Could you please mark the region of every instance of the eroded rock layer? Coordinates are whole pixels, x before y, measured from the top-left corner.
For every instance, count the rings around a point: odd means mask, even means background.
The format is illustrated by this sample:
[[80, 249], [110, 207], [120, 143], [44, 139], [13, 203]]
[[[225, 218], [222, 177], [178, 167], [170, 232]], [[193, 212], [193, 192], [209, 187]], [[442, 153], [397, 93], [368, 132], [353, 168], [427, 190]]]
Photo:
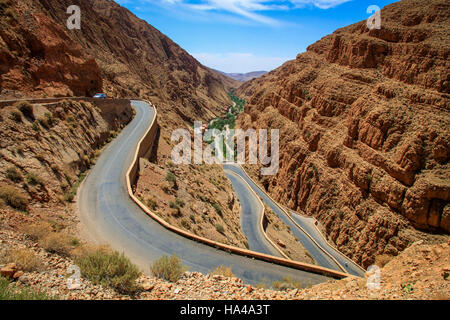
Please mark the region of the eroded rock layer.
[[450, 233], [450, 170], [448, 162], [450, 154], [450, 89], [449, 85], [450, 3], [442, 0], [406, 0], [386, 6], [382, 11], [382, 29], [369, 31], [364, 21], [339, 30], [310, 46], [306, 52], [263, 77], [245, 83], [237, 92], [248, 100], [245, 113], [238, 121], [242, 128], [280, 128], [280, 170], [276, 176], [260, 178], [265, 188], [278, 200], [321, 221], [332, 241], [344, 252], [365, 266], [373, 262], [375, 256], [383, 253], [395, 255], [415, 239], [428, 236], [416, 229], [428, 232]]

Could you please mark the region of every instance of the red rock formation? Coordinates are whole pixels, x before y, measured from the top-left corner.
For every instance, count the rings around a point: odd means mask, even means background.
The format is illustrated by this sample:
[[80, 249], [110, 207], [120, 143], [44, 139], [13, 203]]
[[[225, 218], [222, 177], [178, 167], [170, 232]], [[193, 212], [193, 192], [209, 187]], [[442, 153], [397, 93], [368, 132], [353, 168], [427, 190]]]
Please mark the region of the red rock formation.
[[65, 29], [55, 23], [52, 19], [36, 9], [36, 4], [28, 4], [8, 0], [1, 3], [0, 14], [0, 91], [5, 90], [19, 91], [23, 94], [37, 96], [45, 95], [50, 96], [83, 96], [90, 95], [101, 90], [102, 86], [101, 72], [95, 60], [84, 53], [80, 45], [69, 37]]
[[382, 253], [395, 254], [409, 243], [423, 234], [412, 227], [435, 232], [450, 232], [450, 171], [449, 164], [450, 118], [449, 81], [450, 5], [445, 0], [405, 0], [388, 6], [382, 10], [382, 29], [369, 31], [364, 21], [342, 29], [310, 46], [307, 52], [261, 78], [246, 83], [238, 89], [238, 94], [246, 96], [248, 102], [245, 113], [238, 121], [242, 127], [280, 128], [280, 171], [276, 176], [262, 179], [263, 184], [276, 199], [317, 218], [323, 223], [330, 237], [340, 249], [366, 266], [373, 262], [375, 256]]

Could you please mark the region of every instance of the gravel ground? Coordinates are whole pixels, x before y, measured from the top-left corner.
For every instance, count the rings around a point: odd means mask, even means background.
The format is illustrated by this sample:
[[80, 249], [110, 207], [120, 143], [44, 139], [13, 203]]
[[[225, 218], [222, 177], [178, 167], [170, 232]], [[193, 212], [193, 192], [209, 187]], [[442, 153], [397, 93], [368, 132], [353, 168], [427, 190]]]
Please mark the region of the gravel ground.
[[67, 269], [74, 263], [71, 259], [48, 253], [25, 236], [10, 230], [0, 230], [0, 248], [17, 248], [26, 247], [34, 251], [42, 260], [45, 270], [38, 272], [25, 272], [13, 285], [40, 288], [50, 295], [56, 296], [61, 299], [76, 300], [127, 300], [131, 299], [146, 300], [276, 300], [359, 299], [449, 299], [450, 288], [448, 275], [450, 271], [450, 243], [445, 243], [438, 245], [423, 245], [419, 242], [406, 249], [403, 253], [386, 264], [381, 271], [381, 281], [379, 290], [368, 290], [366, 286], [367, 279], [351, 277], [338, 281], [331, 281], [302, 290], [297, 289], [282, 291], [252, 287], [244, 284], [240, 279], [221, 276], [186, 272], [177, 283], [172, 283], [143, 274], [137, 281], [141, 291], [134, 297], [119, 294], [112, 289], [94, 285], [89, 281], [82, 278], [80, 288], [76, 290], [69, 290], [67, 286]]

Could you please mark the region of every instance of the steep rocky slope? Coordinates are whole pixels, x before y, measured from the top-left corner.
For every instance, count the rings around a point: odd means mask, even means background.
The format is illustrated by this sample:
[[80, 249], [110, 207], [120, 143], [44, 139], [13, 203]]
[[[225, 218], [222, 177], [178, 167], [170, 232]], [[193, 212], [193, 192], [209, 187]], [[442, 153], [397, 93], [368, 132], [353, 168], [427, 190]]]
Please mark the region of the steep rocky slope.
[[23, 102], [0, 109], [0, 228], [20, 228], [25, 222], [52, 221], [51, 223], [73, 227], [70, 203], [73, 199], [82, 176], [94, 163], [102, 147], [116, 135], [118, 130], [127, 124], [132, 119], [132, 111], [130, 107], [122, 109], [118, 113], [106, 108], [102, 111], [90, 102], [61, 101], [56, 103], [31, 105]]
[[[448, 57], [450, 50], [450, 4], [442, 0], [406, 0], [389, 5], [382, 10], [382, 30], [368, 30], [364, 21], [339, 30], [310, 46], [306, 52], [263, 77], [246, 83], [237, 92], [248, 99], [245, 114], [237, 121], [242, 128], [280, 128], [280, 171], [273, 177], [259, 177], [263, 186], [279, 201], [320, 220], [331, 239], [342, 251], [367, 267], [377, 255], [384, 253], [395, 255], [417, 238], [441, 238], [429, 236], [429, 232], [450, 233], [450, 170], [449, 166], [450, 116], [450, 64]], [[248, 168], [255, 174], [256, 168]]]

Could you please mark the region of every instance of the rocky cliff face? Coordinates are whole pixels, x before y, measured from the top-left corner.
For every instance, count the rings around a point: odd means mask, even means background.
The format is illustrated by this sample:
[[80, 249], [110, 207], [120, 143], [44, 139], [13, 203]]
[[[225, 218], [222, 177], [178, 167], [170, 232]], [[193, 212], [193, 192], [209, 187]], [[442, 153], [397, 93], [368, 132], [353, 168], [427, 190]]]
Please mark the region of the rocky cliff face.
[[331, 240], [344, 252], [365, 266], [369, 265], [377, 254], [396, 254], [414, 240], [426, 236], [420, 231], [450, 233], [450, 169], [449, 165], [450, 117], [450, 64], [448, 58], [450, 51], [450, 6], [446, 0], [405, 0], [388, 6], [382, 10], [382, 30], [368, 30], [365, 21], [339, 30], [309, 47], [307, 52], [261, 78], [245, 83], [237, 92], [248, 99], [246, 113], [238, 119], [241, 128], [262, 127], [280, 128], [280, 172], [275, 176], [261, 179], [262, 184], [277, 199], [295, 209], [316, 217], [322, 222]]
[[6, 0], [0, 2], [0, 95], [11, 98], [24, 95], [37, 97], [46, 96], [89, 96], [101, 90], [102, 86], [101, 72], [95, 60], [87, 55], [79, 44], [71, 39], [64, 28], [58, 25], [42, 11], [40, 6], [34, 1], [20, 1]]

